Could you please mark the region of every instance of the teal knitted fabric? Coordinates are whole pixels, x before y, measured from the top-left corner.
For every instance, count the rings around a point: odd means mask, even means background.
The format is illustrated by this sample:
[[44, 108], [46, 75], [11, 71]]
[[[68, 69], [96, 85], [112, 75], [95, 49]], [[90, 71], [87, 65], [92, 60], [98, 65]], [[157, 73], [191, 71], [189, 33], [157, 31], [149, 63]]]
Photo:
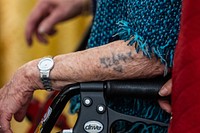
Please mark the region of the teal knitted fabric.
[[[118, 39], [128, 41], [126, 40], [131, 40], [129, 45], [137, 44], [135, 46], [138, 53], [139, 50], [143, 51], [144, 55], [151, 59], [152, 52], [167, 68], [173, 66], [173, 61], [174, 51], [178, 36], [182, 1], [180, 0], [97, 0], [96, 12], [92, 29], [90, 38], [88, 42], [88, 48], [99, 46], [109, 43], [112, 39], [117, 37]], [[170, 115], [163, 111], [158, 105], [157, 101], [151, 100], [145, 100], [133, 98], [127, 99], [114, 99], [108, 103], [110, 107], [119, 112], [153, 120], [169, 123]], [[116, 123], [114, 128], [114, 132], [121, 133], [131, 133], [135, 132], [144, 133], [163, 133], [167, 132], [167, 128], [163, 128], [155, 125], [146, 125], [143, 123], [139, 123], [131, 124], [123, 122]], [[72, 112], [76, 112], [80, 105], [81, 104], [75, 104], [79, 101], [79, 97], [75, 97], [71, 103], [71, 108]]]
[[[150, 58], [151, 53], [153, 53], [160, 59], [162, 63], [171, 68], [173, 64], [173, 55], [175, 47], [177, 40], [179, 29], [180, 16], [181, 8], [181, 0], [98, 0], [96, 13], [90, 39], [89, 40], [89, 48], [102, 45], [107, 44], [112, 36], [119, 35], [122, 40], [131, 40], [130, 45], [137, 41], [136, 49], [137, 47], [137, 51], [142, 50], [145, 55]], [[132, 39], [130, 38], [135, 37]]]

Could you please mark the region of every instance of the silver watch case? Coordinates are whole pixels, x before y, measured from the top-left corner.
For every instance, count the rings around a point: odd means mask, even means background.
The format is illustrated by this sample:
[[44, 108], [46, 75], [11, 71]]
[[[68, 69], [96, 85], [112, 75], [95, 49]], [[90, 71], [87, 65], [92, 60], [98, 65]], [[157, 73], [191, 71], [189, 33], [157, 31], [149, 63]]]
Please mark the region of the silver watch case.
[[49, 74], [51, 69], [53, 68], [54, 64], [54, 62], [52, 58], [50, 57], [47, 57], [43, 58], [39, 61], [38, 66], [38, 67], [40, 71], [40, 77], [43, 78], [49, 78]]

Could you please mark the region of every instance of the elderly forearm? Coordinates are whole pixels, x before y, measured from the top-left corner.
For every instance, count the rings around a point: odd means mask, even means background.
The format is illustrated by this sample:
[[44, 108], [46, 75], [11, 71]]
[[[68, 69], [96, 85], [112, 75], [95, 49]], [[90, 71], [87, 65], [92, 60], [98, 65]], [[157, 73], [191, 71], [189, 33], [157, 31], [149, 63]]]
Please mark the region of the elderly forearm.
[[[78, 82], [95, 81], [99, 81], [117, 79], [123, 79], [138, 78], [151, 77], [163, 74], [164, 68], [160, 61], [154, 58], [150, 59], [144, 56], [142, 52], [136, 53], [134, 47], [135, 46], [127, 46], [128, 42], [120, 41], [116, 41], [106, 45], [90, 49], [82, 51], [58, 56], [54, 57], [55, 65], [53, 69], [50, 74], [50, 78], [52, 79], [53, 85], [54, 88], [59, 89], [65, 85]], [[42, 86], [41, 82], [39, 78], [39, 71], [34, 69], [38, 68], [36, 67], [38, 60], [32, 62], [30, 62], [28, 66], [32, 65], [33, 73], [28, 74], [33, 76], [35, 81], [40, 88]]]

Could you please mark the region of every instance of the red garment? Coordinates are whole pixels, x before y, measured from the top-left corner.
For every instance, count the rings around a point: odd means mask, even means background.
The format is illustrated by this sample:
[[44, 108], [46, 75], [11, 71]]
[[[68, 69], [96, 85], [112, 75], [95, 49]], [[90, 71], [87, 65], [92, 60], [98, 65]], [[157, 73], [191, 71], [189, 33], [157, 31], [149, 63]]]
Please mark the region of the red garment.
[[175, 55], [173, 72], [172, 79], [173, 77], [172, 100], [172, 109], [173, 117], [170, 126], [169, 133], [200, 133], [200, 0], [183, 0], [182, 12], [181, 21], [181, 27], [180, 31], [178, 44], [176, 48]]

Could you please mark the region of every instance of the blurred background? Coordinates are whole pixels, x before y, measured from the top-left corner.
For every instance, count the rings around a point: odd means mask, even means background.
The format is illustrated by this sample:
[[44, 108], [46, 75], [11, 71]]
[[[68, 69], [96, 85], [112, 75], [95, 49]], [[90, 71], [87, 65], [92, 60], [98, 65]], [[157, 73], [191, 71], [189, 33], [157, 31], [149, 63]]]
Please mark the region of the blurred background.
[[[31, 11], [37, 0], [0, 0], [0, 72], [1, 74], [0, 79], [0, 83], [1, 87], [8, 81], [17, 69], [25, 63], [36, 58], [38, 58], [49, 55], [55, 56], [55, 55], [68, 53], [74, 51], [78, 47], [86, 32], [91, 22], [92, 16], [79, 16], [73, 19], [66, 22], [62, 23], [57, 26], [58, 33], [52, 37], [48, 38], [50, 44], [46, 45], [40, 43], [35, 39], [32, 47], [27, 46], [25, 40], [24, 31], [26, 22], [29, 15]], [[25, 119], [22, 123], [16, 122], [13, 118], [11, 125], [14, 133], [26, 133], [30, 132], [30, 130], [33, 124], [29, 119], [25, 118]], [[39, 106], [46, 102], [47, 97], [51, 94], [44, 91], [36, 91], [34, 94], [34, 98], [36, 102], [32, 105], [37, 106], [39, 101]], [[63, 113], [65, 120], [69, 126], [73, 126], [76, 116], [72, 116], [68, 114], [67, 107]], [[54, 128], [54, 132], [60, 130], [58, 129]]]

